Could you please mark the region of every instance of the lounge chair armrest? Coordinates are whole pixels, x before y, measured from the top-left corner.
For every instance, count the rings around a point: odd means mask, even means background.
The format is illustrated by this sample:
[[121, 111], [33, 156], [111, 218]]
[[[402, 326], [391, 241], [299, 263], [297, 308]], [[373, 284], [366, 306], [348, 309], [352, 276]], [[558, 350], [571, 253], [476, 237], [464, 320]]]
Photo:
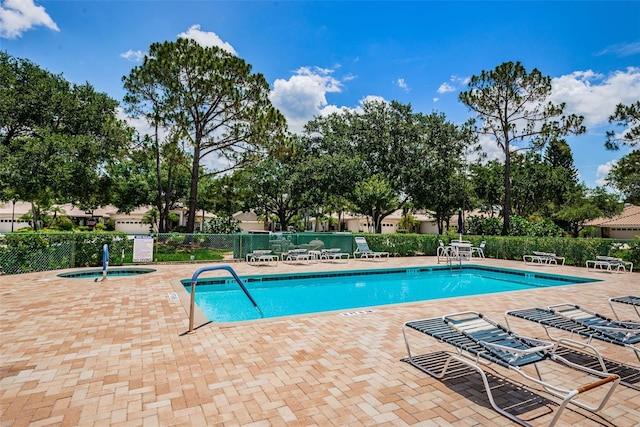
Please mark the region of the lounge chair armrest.
[[513, 362], [522, 356], [539, 352], [544, 352], [554, 349], [555, 344], [550, 342], [542, 341], [544, 344], [534, 347], [526, 349], [518, 349], [493, 343], [489, 343], [484, 341], [479, 342], [486, 347], [491, 347], [514, 355], [515, 357], [509, 361]]
[[591, 326], [595, 329], [599, 329], [604, 331], [613, 332], [639, 333], [640, 333], [640, 324], [633, 322], [620, 322], [620, 323], [629, 327], [602, 326], [595, 325]]
[[620, 378], [618, 375], [614, 374], [607, 377], [597, 381], [590, 384], [588, 384], [577, 389], [577, 393], [582, 393], [610, 382], [619, 380]]

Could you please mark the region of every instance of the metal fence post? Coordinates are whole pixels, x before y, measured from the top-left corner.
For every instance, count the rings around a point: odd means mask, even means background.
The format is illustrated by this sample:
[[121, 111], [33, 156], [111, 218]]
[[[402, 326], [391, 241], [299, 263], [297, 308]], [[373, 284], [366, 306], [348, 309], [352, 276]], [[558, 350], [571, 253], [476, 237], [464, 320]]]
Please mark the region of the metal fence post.
[[76, 231], [72, 232], [71, 245], [70, 264], [70, 268], [75, 268], [76, 249], [75, 242], [76, 244], [75, 232]]

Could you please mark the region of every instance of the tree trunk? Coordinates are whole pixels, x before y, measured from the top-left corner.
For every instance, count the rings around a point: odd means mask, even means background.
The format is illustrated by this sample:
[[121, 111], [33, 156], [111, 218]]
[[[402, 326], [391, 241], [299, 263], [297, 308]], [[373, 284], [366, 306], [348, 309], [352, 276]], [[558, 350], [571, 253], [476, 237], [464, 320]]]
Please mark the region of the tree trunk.
[[280, 222], [280, 227], [282, 232], [286, 232], [288, 224], [286, 223], [288, 222], [286, 212], [283, 210], [278, 213], [278, 217]]
[[505, 155], [504, 183], [504, 189], [505, 193], [504, 197], [503, 216], [503, 224], [502, 235], [505, 236], [509, 235], [510, 222], [511, 204], [510, 199], [511, 193], [510, 182], [510, 155], [509, 144], [506, 140], [504, 147]]
[[198, 141], [194, 145], [194, 149], [192, 166], [190, 192], [188, 202], [188, 208], [186, 230], [187, 233], [194, 233], [197, 204], [197, 197], [199, 176], [200, 146]]
[[158, 124], [157, 119], [154, 123], [154, 146], [155, 150], [156, 162], [156, 180], [157, 186], [156, 207], [158, 210], [159, 216], [158, 233], [166, 233], [166, 219], [163, 215], [162, 202], [162, 195], [163, 193], [161, 173], [161, 160], [160, 147], [158, 133]]

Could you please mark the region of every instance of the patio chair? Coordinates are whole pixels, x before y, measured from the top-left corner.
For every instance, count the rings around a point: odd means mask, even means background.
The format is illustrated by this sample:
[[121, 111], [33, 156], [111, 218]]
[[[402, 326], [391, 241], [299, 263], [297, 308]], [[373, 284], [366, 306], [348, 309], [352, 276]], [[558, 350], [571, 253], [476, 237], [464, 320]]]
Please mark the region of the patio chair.
[[575, 346], [586, 347], [581, 343], [575, 340], [574, 336], [586, 338], [586, 346], [595, 352], [599, 353], [591, 344], [593, 340], [597, 340], [619, 346], [625, 347], [633, 351], [640, 362], [640, 323], [634, 322], [621, 322], [583, 308], [574, 304], [564, 303], [542, 308], [537, 307], [514, 310], [509, 310], [504, 314], [508, 325], [508, 315], [535, 322], [543, 326], [548, 337], [555, 342], [563, 339], [551, 333], [552, 328], [570, 333], [569, 339]]
[[586, 263], [587, 270], [589, 271], [590, 265], [593, 270], [597, 270], [606, 271], [610, 272], [615, 270], [618, 274], [622, 269], [625, 273], [627, 271], [627, 267], [629, 267], [629, 272], [633, 272], [633, 263], [629, 261], [624, 261], [620, 258], [618, 258], [607, 256], [596, 256], [596, 260], [587, 260]]
[[[437, 379], [444, 378], [449, 368], [453, 370], [458, 362], [476, 371], [481, 376], [485, 390], [491, 405], [497, 412], [521, 425], [529, 425], [527, 422], [508, 412], [496, 404], [483, 366], [494, 363], [520, 375], [545, 389], [549, 393], [561, 399], [558, 409], [549, 425], [555, 424], [569, 402], [582, 408], [595, 412], [601, 410], [606, 404], [620, 380], [619, 375], [610, 375], [572, 362], [555, 353], [556, 344], [549, 342], [523, 337], [473, 311], [468, 311], [439, 317], [406, 322], [403, 326], [403, 334], [408, 355], [406, 362]], [[440, 373], [424, 367], [429, 355], [412, 356], [407, 333], [409, 328], [456, 347], [456, 353], [449, 353]], [[538, 364], [547, 361], [557, 362], [570, 369], [584, 372], [599, 377], [597, 381], [574, 387], [570, 385], [562, 386], [543, 378], [542, 373], [547, 371], [539, 369]], [[607, 384], [608, 388], [604, 396], [595, 407], [577, 399], [581, 394]], [[533, 372], [528, 372], [528, 367], [533, 367]]]
[[635, 311], [638, 317], [640, 317], [640, 309], [639, 311], [640, 303], [640, 296], [622, 296], [618, 297], [614, 297], [609, 299], [609, 304], [617, 320], [621, 320], [620, 319], [614, 308], [614, 303], [629, 305], [631, 305]]
[[355, 237], [354, 239], [357, 247], [353, 255], [355, 259], [360, 254], [360, 258], [380, 258], [385, 257], [389, 258], [390, 253], [382, 251], [379, 252], [373, 251], [370, 249], [366, 240], [364, 237]]
[[485, 258], [484, 250], [486, 246], [486, 241], [483, 240], [480, 245], [481, 246], [476, 247], [472, 246], [472, 257], [473, 255], [473, 254], [477, 254], [478, 257]]

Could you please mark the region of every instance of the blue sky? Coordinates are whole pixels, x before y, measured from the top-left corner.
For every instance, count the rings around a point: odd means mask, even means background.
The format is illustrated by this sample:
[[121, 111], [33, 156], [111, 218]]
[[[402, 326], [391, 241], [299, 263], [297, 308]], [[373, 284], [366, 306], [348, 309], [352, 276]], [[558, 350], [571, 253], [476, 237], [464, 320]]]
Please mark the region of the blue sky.
[[[376, 98], [410, 104], [417, 113], [443, 112], [453, 123], [462, 123], [472, 115], [458, 100], [458, 94], [466, 88], [466, 79], [507, 61], [521, 61], [528, 71], [536, 68], [553, 79], [553, 102], [567, 102], [566, 112], [584, 115], [588, 134], [568, 138], [581, 179], [591, 188], [599, 184], [613, 162], [630, 151], [626, 147], [615, 153], [604, 149], [605, 131], [618, 130], [606, 121], [618, 103], [630, 104], [640, 99], [640, 1], [493, 1], [409, 1], [331, 1], [315, 2], [293, 1], [124, 1], [0, 0], [0, 49], [16, 57], [25, 58], [75, 83], [89, 82], [95, 89], [121, 101], [124, 94], [122, 80], [139, 62], [151, 43], [190, 37], [205, 45], [218, 45], [231, 51], [253, 66], [253, 71], [263, 74], [271, 86], [271, 100], [287, 118], [291, 131], [299, 131], [310, 118], [344, 108], [357, 109], [365, 99]], [[499, 156], [499, 150], [491, 140], [482, 140], [489, 157]]]

